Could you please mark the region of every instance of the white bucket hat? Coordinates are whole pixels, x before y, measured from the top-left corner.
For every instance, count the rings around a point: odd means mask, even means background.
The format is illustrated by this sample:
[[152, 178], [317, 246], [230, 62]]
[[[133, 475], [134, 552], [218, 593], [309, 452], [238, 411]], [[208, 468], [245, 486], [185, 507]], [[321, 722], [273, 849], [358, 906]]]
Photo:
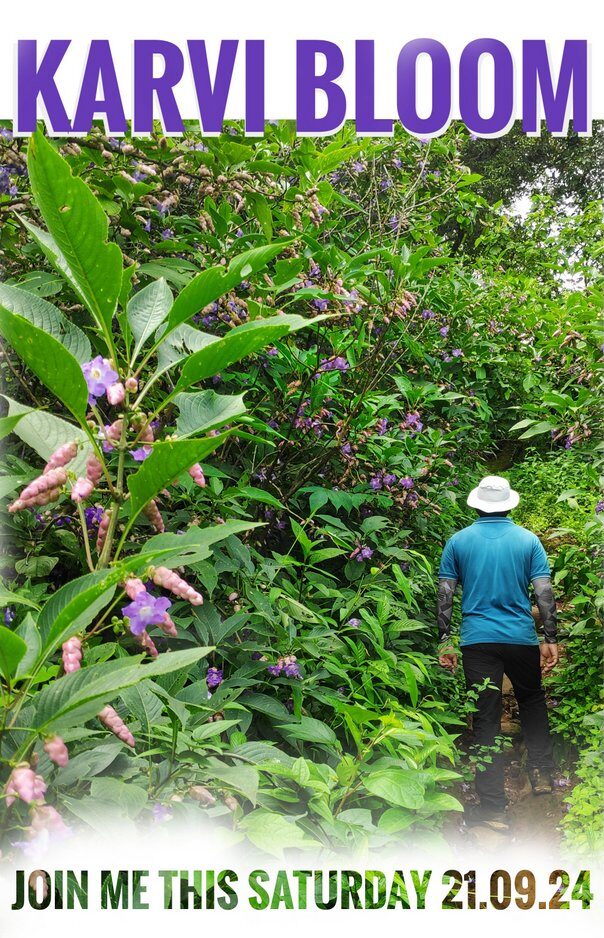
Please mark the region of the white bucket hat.
[[481, 480], [478, 486], [471, 491], [467, 499], [467, 504], [471, 507], [487, 513], [492, 513], [510, 510], [518, 505], [520, 498], [519, 493], [512, 489], [506, 479], [496, 476], [487, 476]]

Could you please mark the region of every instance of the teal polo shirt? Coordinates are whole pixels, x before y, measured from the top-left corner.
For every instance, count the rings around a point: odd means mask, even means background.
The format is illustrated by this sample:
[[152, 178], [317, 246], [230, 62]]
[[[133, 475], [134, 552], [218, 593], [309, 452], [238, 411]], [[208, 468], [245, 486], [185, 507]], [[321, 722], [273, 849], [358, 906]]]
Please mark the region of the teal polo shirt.
[[551, 576], [546, 552], [536, 535], [513, 522], [511, 518], [484, 516], [452, 536], [444, 546], [439, 571], [439, 578], [456, 579], [462, 586], [462, 621], [460, 645], [487, 642], [533, 645], [539, 643], [531, 610], [528, 588], [534, 578]]

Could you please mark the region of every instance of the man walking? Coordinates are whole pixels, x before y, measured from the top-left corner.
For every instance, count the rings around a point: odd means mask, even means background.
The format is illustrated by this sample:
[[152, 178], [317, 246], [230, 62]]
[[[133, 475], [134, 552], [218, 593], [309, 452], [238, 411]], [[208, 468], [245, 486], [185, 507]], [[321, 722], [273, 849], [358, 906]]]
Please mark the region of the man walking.
[[[528, 754], [529, 775], [534, 794], [551, 793], [552, 747], [541, 675], [557, 665], [556, 608], [546, 553], [536, 535], [514, 523], [508, 515], [519, 503], [519, 496], [504, 478], [489, 475], [468, 495], [467, 504], [477, 510], [479, 516], [474, 523], [453, 535], [445, 544], [439, 570], [438, 606], [439, 664], [453, 671], [457, 666], [457, 654], [450, 641], [453, 598], [458, 583], [462, 590], [462, 620], [460, 642], [462, 661], [467, 687], [483, 684], [486, 677], [491, 685], [479, 691], [473, 721], [474, 747], [478, 754], [486, 754], [489, 760], [479, 764], [476, 774], [476, 791], [480, 800], [480, 819], [494, 829], [506, 830], [504, 778], [501, 754], [481, 747], [493, 747], [500, 732], [503, 675], [507, 674], [513, 686]], [[544, 632], [544, 642], [539, 644], [529, 597], [529, 586], [532, 582]]]

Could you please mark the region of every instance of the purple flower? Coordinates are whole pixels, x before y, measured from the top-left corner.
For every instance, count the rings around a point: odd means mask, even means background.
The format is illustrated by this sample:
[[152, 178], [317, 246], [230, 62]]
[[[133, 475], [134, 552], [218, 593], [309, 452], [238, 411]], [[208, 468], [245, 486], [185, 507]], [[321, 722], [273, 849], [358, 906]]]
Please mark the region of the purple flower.
[[373, 491], [380, 491], [383, 486], [383, 480], [381, 475], [376, 475], [370, 479], [369, 484]]
[[392, 473], [386, 473], [383, 477], [383, 483], [386, 488], [389, 488], [396, 483], [397, 479], [396, 475]]
[[135, 182], [142, 182], [147, 178], [147, 174], [138, 169], [132, 173], [132, 177]]
[[97, 507], [91, 507], [84, 509], [84, 513], [87, 529], [90, 530], [99, 524], [104, 514], [102, 507], [95, 506]]
[[222, 670], [215, 667], [209, 667], [206, 677], [206, 681], [208, 689], [212, 690], [219, 686], [222, 682], [223, 678], [223, 674]]
[[348, 621], [348, 625], [349, 625], [354, 628], [358, 628], [360, 625], [360, 621], [359, 619], [355, 617], [351, 617]]
[[96, 399], [106, 393], [108, 387], [118, 380], [118, 374], [112, 367], [110, 361], [99, 355], [90, 361], [83, 364], [82, 369], [86, 382], [90, 396]]
[[149, 456], [152, 451], [152, 447], [149, 445], [143, 445], [143, 446], [131, 451], [131, 454], [135, 461], [142, 462]]
[[409, 430], [413, 433], [419, 432], [423, 429], [423, 425], [418, 412], [410, 412], [405, 417], [403, 425], [403, 428]]
[[402, 487], [408, 490], [414, 488], [414, 482], [412, 478], [407, 476], [399, 480]]
[[271, 676], [276, 677], [280, 675], [282, 670], [282, 666], [278, 664], [267, 665], [267, 671]]
[[364, 171], [365, 167], [363, 163], [359, 161], [354, 161], [352, 165], [352, 168], [355, 173], [359, 173]]
[[457, 358], [463, 356], [463, 352], [461, 349], [457, 348], [452, 350], [451, 355], [455, 358]]
[[161, 231], [161, 235], [162, 240], [168, 240], [173, 238], [174, 234], [173, 230], [169, 228], [166, 228]]
[[172, 811], [169, 806], [158, 803], [154, 803], [152, 807], [152, 815], [154, 823], [162, 823], [172, 819]]
[[398, 216], [390, 216], [388, 223], [392, 231], [396, 231], [399, 229], [400, 221]]
[[0, 128], [0, 137], [7, 140], [12, 140], [13, 138], [13, 133], [10, 129], [3, 127], [4, 128]]
[[379, 186], [381, 191], [388, 191], [392, 185], [392, 180], [386, 177], [380, 180]]
[[143, 229], [147, 232], [151, 232], [151, 220], [149, 217], [143, 226]]
[[135, 599], [121, 610], [123, 616], [128, 618], [130, 630], [134, 635], [140, 635], [151, 625], [158, 625], [164, 621], [165, 614], [172, 604], [170, 600], [164, 597], [156, 597], [145, 590], [138, 593]]
[[329, 304], [327, 299], [317, 297], [312, 300], [313, 305], [320, 311], [325, 311], [328, 307]]
[[348, 370], [350, 366], [347, 360], [342, 356], [336, 356], [338, 357], [327, 359], [322, 359], [319, 368], [319, 372], [337, 371], [344, 372]]
[[294, 678], [301, 678], [301, 673], [300, 668], [297, 662], [291, 662], [286, 664], [284, 668], [284, 672], [287, 677]]
[[449, 326], [446, 325], [442, 327], [439, 330], [440, 335], [444, 338], [446, 338], [449, 332]]
[[6, 607], [4, 614], [4, 619], [5, 625], [9, 626], [14, 619], [15, 618], [15, 614], [11, 607]]
[[424, 320], [430, 320], [435, 318], [435, 314], [432, 310], [428, 309], [424, 309], [421, 314], [421, 318]]
[[382, 418], [377, 421], [376, 427], [379, 435], [383, 435], [387, 432], [388, 424], [388, 418]]
[[347, 442], [341, 445], [340, 449], [342, 454], [347, 456], [352, 455], [352, 447], [350, 443], [351, 442]]
[[602, 513], [604, 510], [604, 500], [601, 500], [596, 504], [595, 511], [597, 514]]
[[366, 546], [361, 546], [356, 556], [356, 562], [362, 562], [370, 559], [373, 555], [374, 551], [370, 547]]

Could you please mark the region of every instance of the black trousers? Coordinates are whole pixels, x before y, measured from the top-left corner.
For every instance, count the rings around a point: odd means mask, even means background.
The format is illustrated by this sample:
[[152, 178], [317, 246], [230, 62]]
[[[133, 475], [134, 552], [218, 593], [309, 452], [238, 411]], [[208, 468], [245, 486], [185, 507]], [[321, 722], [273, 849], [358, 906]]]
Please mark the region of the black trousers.
[[[483, 747], [492, 747], [500, 731], [502, 707], [502, 687], [504, 672], [512, 683], [518, 705], [524, 740], [527, 748], [529, 765], [550, 772], [553, 768], [552, 742], [550, 734], [547, 711], [541, 679], [539, 646], [497, 643], [478, 643], [462, 646], [462, 661], [467, 688], [482, 683], [487, 676], [496, 689], [485, 689], [479, 692], [476, 704], [477, 710], [473, 715], [473, 746], [479, 757]], [[476, 772], [476, 790], [483, 808], [499, 811], [505, 809], [504, 769], [502, 753], [493, 753], [491, 762], [478, 762], [485, 767]]]

